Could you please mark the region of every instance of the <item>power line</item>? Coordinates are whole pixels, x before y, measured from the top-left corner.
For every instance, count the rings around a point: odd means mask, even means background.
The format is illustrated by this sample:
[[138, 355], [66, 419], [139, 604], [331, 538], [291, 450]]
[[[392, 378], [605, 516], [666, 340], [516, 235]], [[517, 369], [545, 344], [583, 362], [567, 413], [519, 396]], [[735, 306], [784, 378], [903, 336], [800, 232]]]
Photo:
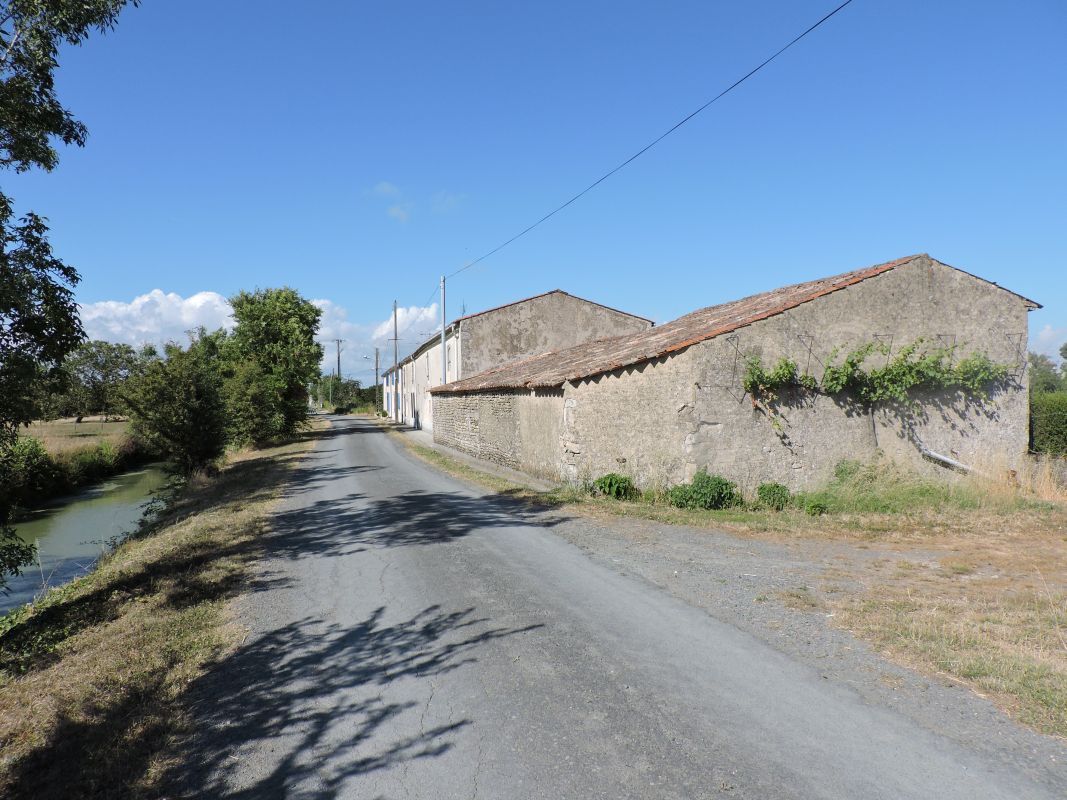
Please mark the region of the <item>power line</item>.
[[632, 155], [547, 214], [512, 237], [447, 276], [451, 278], [469, 269], [493, 255], [533, 230], [589, 192], [610, 177], [631, 163], [688, 122], [764, 68], [785, 52], [849, 5], [854, 0], [846, 0], [797, 36], [757, 66]]
[[[406, 333], [410, 330], [419, 319], [417, 314], [406, 326], [406, 327], [395, 336], [400, 341]], [[424, 303], [416, 308], [425, 308], [436, 296], [439, 291], [439, 287], [438, 285]]]

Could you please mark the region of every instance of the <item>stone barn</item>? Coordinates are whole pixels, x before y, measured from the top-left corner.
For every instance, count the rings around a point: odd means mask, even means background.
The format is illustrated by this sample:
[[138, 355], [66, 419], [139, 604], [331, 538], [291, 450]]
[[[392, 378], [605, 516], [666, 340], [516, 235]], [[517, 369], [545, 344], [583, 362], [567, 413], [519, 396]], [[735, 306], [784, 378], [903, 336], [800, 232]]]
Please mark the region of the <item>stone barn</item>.
[[[390, 367], [383, 374], [386, 411], [397, 421], [431, 430], [433, 426], [431, 388], [442, 384], [441, 358], [445, 357], [448, 381], [456, 381], [519, 358], [575, 345], [597, 339], [648, 330], [653, 324], [650, 320], [557, 290], [460, 317], [447, 326], [444, 356], [439, 333], [428, 339], [394, 368]], [[394, 397], [399, 400], [394, 409]]]
[[[1008, 290], [922, 254], [702, 309], [653, 329], [535, 355], [434, 389], [435, 441], [492, 462], [556, 480], [582, 481], [610, 472], [627, 473], [642, 487], [664, 487], [689, 480], [699, 468], [727, 476], [750, 492], [762, 481], [778, 481], [797, 491], [819, 486], [842, 459], [868, 459], [880, 453], [926, 472], [945, 474], [952, 461], [966, 465], [995, 456], [1011, 464], [1023, 458], [1028, 446], [1027, 313], [1039, 305]], [[811, 381], [821, 381], [825, 367], [864, 345], [876, 347], [863, 364], [875, 369], [921, 339], [920, 348], [945, 348], [956, 361], [979, 352], [1007, 374], [978, 394], [942, 386], [906, 402], [861, 403], [847, 392], [835, 394], [791, 384], [771, 402], [746, 393], [745, 377], [754, 356], [767, 368], [786, 357]]]

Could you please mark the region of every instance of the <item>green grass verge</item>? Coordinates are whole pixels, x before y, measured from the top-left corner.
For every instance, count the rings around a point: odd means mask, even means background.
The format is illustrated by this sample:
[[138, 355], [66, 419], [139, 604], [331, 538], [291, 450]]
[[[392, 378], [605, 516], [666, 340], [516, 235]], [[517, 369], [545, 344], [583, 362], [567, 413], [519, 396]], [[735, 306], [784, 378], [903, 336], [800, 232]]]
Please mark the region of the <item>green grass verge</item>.
[[227, 603], [241, 588], [280, 485], [293, 461], [313, 443], [308, 437], [294, 444], [237, 456], [217, 477], [192, 483], [152, 527], [122, 544], [89, 574], [0, 619], [0, 797], [45, 799], [77, 797], [165, 797], [164, 784], [176, 741], [191, 729], [182, 697], [192, 681], [240, 636], [228, 622]]

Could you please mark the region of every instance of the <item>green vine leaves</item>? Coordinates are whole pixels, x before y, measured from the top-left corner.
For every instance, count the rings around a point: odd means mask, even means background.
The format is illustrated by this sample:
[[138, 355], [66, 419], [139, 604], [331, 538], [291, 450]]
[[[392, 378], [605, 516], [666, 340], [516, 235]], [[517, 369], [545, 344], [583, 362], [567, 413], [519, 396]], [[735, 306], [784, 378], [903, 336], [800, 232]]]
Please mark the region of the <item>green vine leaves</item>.
[[874, 352], [889, 356], [889, 349], [883, 344], [867, 343], [848, 353], [840, 363], [835, 363], [839, 351], [834, 349], [825, 365], [821, 382], [808, 373], [799, 374], [797, 364], [788, 358], [782, 358], [768, 371], [757, 356], [748, 357], [741, 385], [752, 396], [753, 405], [774, 403], [784, 389], [799, 388], [835, 396], [848, 393], [867, 406], [886, 401], [908, 404], [913, 402], [910, 394], [917, 390], [956, 390], [985, 401], [990, 388], [1006, 381], [1009, 375], [1009, 367], [994, 362], [985, 354], [977, 351], [953, 364], [957, 346], [926, 348], [924, 339], [920, 338], [900, 350], [881, 367], [864, 369], [864, 363]]

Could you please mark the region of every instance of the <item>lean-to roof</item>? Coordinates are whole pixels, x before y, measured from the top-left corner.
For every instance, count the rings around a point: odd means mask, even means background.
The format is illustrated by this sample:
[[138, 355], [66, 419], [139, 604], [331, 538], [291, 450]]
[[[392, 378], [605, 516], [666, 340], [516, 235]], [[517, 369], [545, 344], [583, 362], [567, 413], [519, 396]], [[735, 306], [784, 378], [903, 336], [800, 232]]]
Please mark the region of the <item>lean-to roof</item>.
[[[930, 258], [923, 253], [830, 277], [784, 287], [723, 304], [700, 309], [671, 322], [638, 333], [602, 339], [508, 363], [462, 380], [430, 389], [434, 393], [486, 391], [496, 389], [545, 388], [558, 387], [567, 381], [578, 380], [661, 357], [787, 311], [795, 307], [877, 276], [921, 258]], [[1031, 308], [1041, 307], [1036, 303], [1017, 295]]]

